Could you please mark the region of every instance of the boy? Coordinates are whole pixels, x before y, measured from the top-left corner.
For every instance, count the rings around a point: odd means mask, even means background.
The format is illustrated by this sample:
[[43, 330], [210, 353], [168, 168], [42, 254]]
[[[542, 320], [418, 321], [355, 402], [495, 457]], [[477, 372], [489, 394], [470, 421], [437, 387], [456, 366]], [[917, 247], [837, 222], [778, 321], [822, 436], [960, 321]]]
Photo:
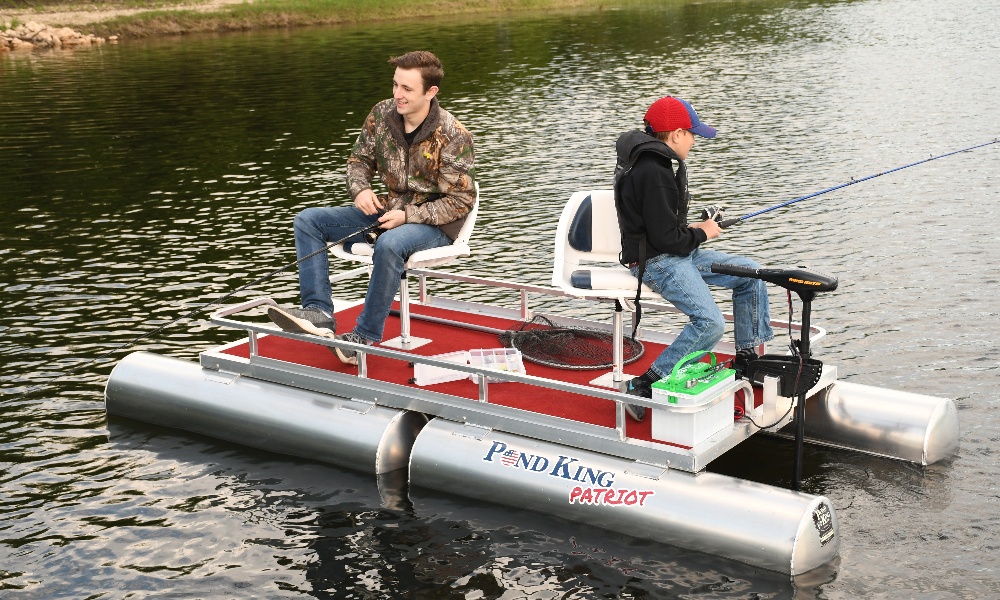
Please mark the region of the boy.
[[[668, 375], [679, 360], [695, 351], [712, 349], [724, 333], [725, 321], [710, 292], [708, 284], [733, 290], [735, 337], [737, 350], [736, 367], [742, 370], [756, 355], [756, 347], [773, 339], [766, 287], [763, 281], [712, 273], [711, 264], [715, 262], [752, 268], [760, 268], [753, 260], [701, 248], [704, 243], [719, 236], [722, 230], [714, 219], [688, 224], [687, 218], [690, 202], [685, 162], [698, 137], [710, 139], [716, 137], [716, 130], [701, 121], [692, 106], [682, 99], [667, 96], [653, 103], [644, 115], [645, 132], [636, 130], [623, 133], [617, 141], [618, 162], [615, 174], [615, 198], [622, 238], [621, 262], [638, 278], [688, 316], [689, 321], [674, 341], [655, 360], [647, 372], [628, 381], [625, 390], [627, 394], [645, 398], [652, 397], [651, 384]], [[639, 422], [644, 418], [645, 407], [625, 404], [627, 413]]]

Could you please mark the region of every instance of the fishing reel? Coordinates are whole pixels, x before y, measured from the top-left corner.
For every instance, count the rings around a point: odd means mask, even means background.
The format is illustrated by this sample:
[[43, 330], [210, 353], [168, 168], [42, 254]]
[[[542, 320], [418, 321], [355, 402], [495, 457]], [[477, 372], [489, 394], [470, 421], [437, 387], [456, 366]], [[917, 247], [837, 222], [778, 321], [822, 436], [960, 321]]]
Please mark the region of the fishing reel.
[[363, 238], [366, 244], [370, 246], [374, 247], [375, 244], [379, 236], [386, 231], [380, 227], [368, 230], [363, 234]]
[[[380, 227], [375, 227], [364, 232], [362, 236], [365, 243], [373, 248], [379, 236], [387, 230], [383, 229]], [[377, 217], [384, 215], [386, 211], [380, 208], [377, 213]]]
[[701, 221], [709, 220], [713, 220], [717, 222], [721, 222], [724, 216], [725, 208], [719, 205], [711, 205], [701, 210], [700, 217]]

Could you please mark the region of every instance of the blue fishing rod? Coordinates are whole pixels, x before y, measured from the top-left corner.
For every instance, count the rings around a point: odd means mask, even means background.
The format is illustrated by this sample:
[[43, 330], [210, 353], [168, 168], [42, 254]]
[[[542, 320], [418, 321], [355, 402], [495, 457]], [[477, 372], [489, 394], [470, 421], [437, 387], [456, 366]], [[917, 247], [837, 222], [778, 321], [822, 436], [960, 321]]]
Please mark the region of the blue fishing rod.
[[[783, 395], [796, 396], [795, 415], [795, 451], [793, 465], [792, 490], [800, 490], [804, 452], [803, 448], [805, 431], [805, 408], [807, 391], [816, 382], [807, 379], [800, 387], [800, 379], [804, 372], [810, 372], [817, 380], [822, 370], [822, 363], [811, 358], [809, 338], [811, 302], [818, 292], [833, 291], [839, 286], [836, 278], [799, 269], [786, 270], [768, 269], [754, 269], [717, 263], [712, 265], [711, 272], [758, 279], [779, 285], [798, 294], [803, 303], [803, 312], [801, 324], [801, 336], [793, 350], [793, 356], [783, 357], [770, 356], [761, 357], [760, 374], [764, 376], [796, 373], [793, 382], [783, 382]], [[717, 220], [721, 229], [795, 203], [881, 176], [935, 160], [1000, 142], [999, 138], [991, 141], [926, 159], [871, 175], [809, 194], [733, 219], [721, 220], [721, 207], [710, 207], [702, 210], [702, 218]], [[751, 372], [750, 379], [756, 379], [756, 375]]]
[[852, 178], [851, 181], [793, 199], [737, 218], [721, 219], [721, 210], [717, 207], [711, 207], [702, 211], [702, 219], [715, 218], [719, 223], [720, 228], [726, 228], [752, 218], [793, 204], [872, 179], [925, 163], [957, 154], [974, 150], [986, 146], [1000, 142], [1000, 137], [992, 141], [975, 145], [967, 148], [932, 157], [857, 179]]

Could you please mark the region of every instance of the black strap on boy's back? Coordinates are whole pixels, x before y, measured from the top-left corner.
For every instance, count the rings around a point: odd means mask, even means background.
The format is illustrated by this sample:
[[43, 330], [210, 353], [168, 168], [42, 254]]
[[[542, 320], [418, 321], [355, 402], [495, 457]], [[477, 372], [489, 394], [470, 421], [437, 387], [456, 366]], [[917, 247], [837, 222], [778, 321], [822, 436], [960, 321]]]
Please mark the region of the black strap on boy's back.
[[632, 333], [632, 338], [634, 341], [641, 318], [641, 306], [640, 301], [643, 282], [643, 278], [647, 260], [646, 251], [646, 237], [644, 233], [640, 237], [639, 255], [637, 276], [638, 280], [636, 294], [634, 301], [635, 311], [635, 321]]
[[626, 241], [637, 241], [639, 254], [637, 263], [638, 271], [637, 276], [638, 280], [636, 294], [634, 301], [635, 311], [635, 320], [632, 333], [632, 339], [635, 340], [642, 313], [640, 301], [642, 290], [643, 280], [647, 259], [647, 237], [645, 232], [635, 235], [626, 234], [622, 227], [622, 214], [620, 194], [620, 187], [625, 177], [629, 173], [638, 155], [626, 165], [616, 164], [613, 189], [616, 212], [618, 217], [620, 232], [622, 240], [622, 249], [619, 255], [619, 262], [628, 269], [629, 265], [624, 260], [624, 251], [627, 246]]

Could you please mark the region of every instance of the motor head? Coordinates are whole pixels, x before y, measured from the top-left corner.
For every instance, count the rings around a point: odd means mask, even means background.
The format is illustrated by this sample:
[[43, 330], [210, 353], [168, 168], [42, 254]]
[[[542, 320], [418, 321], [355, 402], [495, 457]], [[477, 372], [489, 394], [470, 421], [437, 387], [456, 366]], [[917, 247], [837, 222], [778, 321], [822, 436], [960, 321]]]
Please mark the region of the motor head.
[[719, 263], [713, 263], [711, 270], [715, 273], [758, 279], [774, 284], [794, 292], [822, 292], [836, 290], [839, 283], [838, 279], [833, 276], [809, 270], [805, 267], [796, 267], [784, 269], [756, 269]]
[[838, 279], [834, 276], [810, 270], [802, 266], [785, 269], [761, 269], [767, 272], [767, 278], [762, 277], [765, 281], [796, 292], [810, 291], [815, 292], [835, 291], [839, 284]]

